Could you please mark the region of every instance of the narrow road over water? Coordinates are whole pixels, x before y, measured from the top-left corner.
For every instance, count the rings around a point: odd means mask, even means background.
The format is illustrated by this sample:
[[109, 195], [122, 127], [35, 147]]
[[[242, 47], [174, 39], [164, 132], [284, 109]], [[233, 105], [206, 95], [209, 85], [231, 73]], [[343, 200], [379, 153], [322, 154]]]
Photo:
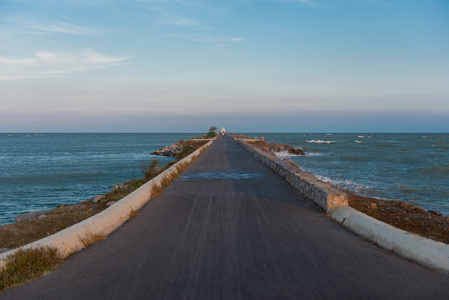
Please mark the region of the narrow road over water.
[[230, 138], [220, 138], [204, 153], [160, 196], [145, 206], [140, 213], [104, 240], [74, 255], [56, 271], [36, 281], [0, 292], [0, 299], [258, 299], [449, 299], [449, 277], [440, 275], [402, 259], [363, 240], [325, 217], [322, 211]]

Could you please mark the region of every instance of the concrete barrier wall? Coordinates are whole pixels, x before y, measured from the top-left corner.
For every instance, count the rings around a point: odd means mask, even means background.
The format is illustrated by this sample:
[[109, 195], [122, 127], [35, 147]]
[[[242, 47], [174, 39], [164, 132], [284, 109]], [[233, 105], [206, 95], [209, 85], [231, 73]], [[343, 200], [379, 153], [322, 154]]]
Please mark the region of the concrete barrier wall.
[[362, 213], [349, 206], [342, 206], [334, 209], [331, 214], [332, 218], [350, 230], [382, 247], [410, 260], [444, 274], [449, 275], [449, 245], [416, 235], [411, 233], [394, 227]]
[[214, 141], [210, 141], [205, 145], [174, 165], [140, 187], [136, 190], [105, 210], [83, 221], [52, 235], [16, 249], [0, 254], [0, 268], [5, 266], [5, 262], [8, 256], [14, 253], [20, 249], [24, 250], [34, 248], [50, 246], [57, 249], [63, 257], [65, 257], [85, 247], [85, 243], [97, 236], [106, 236], [130, 218], [131, 213], [139, 209], [151, 199], [153, 187], [160, 186], [163, 180], [179, 173], [177, 167], [183, 163], [189, 163], [200, 155], [201, 151], [211, 145]]
[[255, 147], [253, 147], [241, 140], [237, 140], [240, 144], [257, 158], [272, 169], [286, 180], [291, 185], [305, 196], [311, 199], [327, 213], [330, 213], [335, 207], [343, 205], [348, 206], [348, 198], [346, 193], [342, 190], [330, 184], [318, 180], [314, 175], [301, 170], [274, 156], [269, 154], [266, 152]]

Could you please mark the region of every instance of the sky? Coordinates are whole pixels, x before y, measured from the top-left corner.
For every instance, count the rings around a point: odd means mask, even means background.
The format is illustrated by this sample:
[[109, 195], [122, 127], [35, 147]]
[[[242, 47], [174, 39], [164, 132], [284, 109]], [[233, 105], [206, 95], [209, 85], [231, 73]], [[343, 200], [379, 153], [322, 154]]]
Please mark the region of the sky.
[[0, 132], [206, 132], [211, 125], [235, 132], [449, 132], [449, 0], [136, 0], [0, 0]]

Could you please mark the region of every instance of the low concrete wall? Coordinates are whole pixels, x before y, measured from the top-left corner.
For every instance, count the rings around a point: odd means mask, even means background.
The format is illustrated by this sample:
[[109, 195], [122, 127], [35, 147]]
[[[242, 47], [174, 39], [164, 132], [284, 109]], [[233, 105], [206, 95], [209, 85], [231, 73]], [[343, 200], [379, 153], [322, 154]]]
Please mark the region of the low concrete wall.
[[449, 275], [449, 245], [416, 235], [394, 227], [362, 213], [348, 206], [342, 206], [334, 209], [331, 213], [331, 217], [345, 227], [363, 237], [377, 244], [383, 248], [390, 250], [399, 255], [444, 274]]
[[290, 165], [286, 162], [281, 160], [276, 157], [271, 155], [260, 149], [253, 147], [241, 140], [237, 140], [243, 147], [285, 179], [286, 181], [305, 196], [311, 199], [327, 213], [330, 213], [335, 207], [343, 205], [348, 206], [348, 198], [346, 193], [340, 189], [330, 184], [318, 180], [314, 175], [301, 170]]
[[49, 246], [57, 249], [63, 257], [65, 257], [85, 247], [85, 242], [94, 237], [99, 235], [106, 236], [122, 224], [129, 219], [131, 213], [139, 209], [151, 199], [153, 187], [161, 185], [161, 181], [165, 178], [169, 178], [178, 173], [177, 166], [182, 163], [189, 163], [195, 158], [199, 156], [202, 150], [211, 145], [214, 141], [211, 141], [200, 148], [156, 177], [146, 183], [136, 190], [105, 210], [83, 221], [52, 235], [42, 239], [13, 250], [0, 254], [0, 268], [4, 267], [7, 257], [20, 249], [24, 250], [27, 249]]

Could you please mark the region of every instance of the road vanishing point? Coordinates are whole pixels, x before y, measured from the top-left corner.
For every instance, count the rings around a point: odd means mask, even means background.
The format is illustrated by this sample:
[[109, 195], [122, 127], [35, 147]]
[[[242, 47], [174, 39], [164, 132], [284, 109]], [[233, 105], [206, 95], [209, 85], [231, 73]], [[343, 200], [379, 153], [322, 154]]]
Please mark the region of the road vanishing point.
[[145, 205], [137, 216], [131, 219], [103, 240], [73, 255], [56, 270], [40, 279], [2, 291], [0, 299], [234, 299], [449, 299], [449, 278], [403, 259], [362, 239], [327, 217], [322, 210], [287, 183], [273, 171], [254, 157], [229, 136], [219, 138], [183, 173], [162, 194]]

